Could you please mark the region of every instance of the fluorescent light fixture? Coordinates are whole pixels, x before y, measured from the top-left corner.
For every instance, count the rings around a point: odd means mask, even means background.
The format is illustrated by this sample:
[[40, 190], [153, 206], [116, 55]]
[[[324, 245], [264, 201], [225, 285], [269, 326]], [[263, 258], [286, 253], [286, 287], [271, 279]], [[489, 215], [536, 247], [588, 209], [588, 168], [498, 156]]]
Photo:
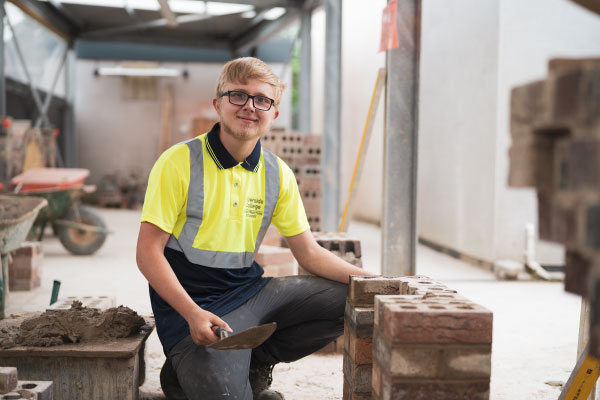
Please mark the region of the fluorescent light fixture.
[[102, 76], [122, 76], [145, 77], [177, 77], [182, 75], [182, 71], [172, 68], [143, 68], [121, 67], [103, 67], [96, 69], [95, 74]]
[[282, 16], [286, 11], [286, 9], [282, 7], [274, 7], [265, 13], [264, 18], [268, 20], [275, 20]]
[[[193, 0], [169, 0], [168, 4], [173, 13], [184, 14], [206, 14], [215, 16], [239, 13], [253, 10], [253, 5], [231, 3], [208, 2]], [[61, 0], [61, 3], [95, 6], [102, 7], [125, 8], [125, 0]], [[160, 6], [157, 1], [143, 0], [127, 0], [127, 5], [134, 9], [141, 10], [160, 11]], [[49, 0], [41, 0], [46, 2]]]

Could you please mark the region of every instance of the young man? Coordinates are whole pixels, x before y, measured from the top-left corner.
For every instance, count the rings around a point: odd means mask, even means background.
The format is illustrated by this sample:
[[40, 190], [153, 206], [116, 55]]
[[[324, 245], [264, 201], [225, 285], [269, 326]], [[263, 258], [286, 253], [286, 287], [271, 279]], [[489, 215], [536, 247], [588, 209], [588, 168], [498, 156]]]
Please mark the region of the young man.
[[[284, 86], [266, 64], [255, 58], [247, 57], [228, 62], [221, 71], [213, 104], [220, 121], [209, 132], [189, 141], [175, 145], [162, 154], [151, 171], [143, 209], [137, 247], [137, 264], [150, 285], [150, 296], [158, 334], [168, 359], [161, 373], [161, 382], [167, 395], [175, 398], [200, 399], [279, 399], [281, 394], [268, 390], [274, 363], [293, 361], [312, 353], [342, 334], [346, 287], [350, 275], [369, 275], [365, 271], [349, 264], [318, 245], [311, 234], [294, 175], [288, 166], [276, 156], [261, 148], [260, 137], [268, 132], [279, 114], [278, 107]], [[263, 269], [253, 260], [270, 222], [276, 226], [301, 266], [316, 276], [298, 276], [268, 279], [262, 277]], [[218, 326], [234, 333], [267, 322], [277, 322], [277, 330], [264, 344], [252, 350], [213, 350], [205, 346], [219, 340], [215, 333]], [[177, 393], [179, 384], [185, 395]]]

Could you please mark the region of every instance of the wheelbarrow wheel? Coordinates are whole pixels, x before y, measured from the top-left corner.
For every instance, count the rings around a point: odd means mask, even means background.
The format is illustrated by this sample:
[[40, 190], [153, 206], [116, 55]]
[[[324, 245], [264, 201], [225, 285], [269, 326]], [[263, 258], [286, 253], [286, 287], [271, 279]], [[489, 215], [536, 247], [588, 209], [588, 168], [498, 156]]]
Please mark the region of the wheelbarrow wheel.
[[[90, 255], [97, 251], [103, 244], [106, 238], [106, 233], [80, 229], [66, 225], [59, 224], [55, 224], [56, 232], [59, 239], [63, 246], [71, 253], [75, 255]], [[88, 208], [79, 206], [78, 210], [70, 209], [62, 219], [95, 227], [105, 229], [104, 221], [96, 214]]]

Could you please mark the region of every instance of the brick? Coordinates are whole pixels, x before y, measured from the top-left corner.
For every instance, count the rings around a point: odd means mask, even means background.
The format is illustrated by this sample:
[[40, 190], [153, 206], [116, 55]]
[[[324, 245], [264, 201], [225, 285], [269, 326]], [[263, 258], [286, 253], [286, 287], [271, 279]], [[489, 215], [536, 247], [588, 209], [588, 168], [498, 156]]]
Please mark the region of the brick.
[[350, 329], [346, 334], [347, 339], [346, 340], [347, 345], [345, 346], [345, 350], [349, 356], [355, 364], [372, 364], [373, 342], [371, 337], [359, 337]]
[[344, 378], [343, 391], [343, 399], [346, 400], [372, 400], [371, 393], [352, 392], [350, 389], [350, 385]]
[[461, 379], [489, 379], [491, 374], [491, 344], [477, 345], [458, 345], [446, 344], [442, 345], [420, 344], [395, 344], [376, 331], [373, 340], [373, 356], [375, 361], [384, 373], [394, 378], [411, 378], [444, 380]]
[[374, 322], [374, 307], [365, 307], [353, 306], [348, 302], [346, 302], [345, 309], [345, 322], [350, 330], [352, 330], [357, 337], [361, 338], [368, 337], [372, 337], [373, 326]]
[[337, 251], [342, 255], [348, 253], [353, 253], [357, 258], [361, 258], [362, 254], [361, 247], [359, 239], [351, 236], [347, 233], [341, 232], [320, 232], [314, 235], [316, 241], [323, 247], [331, 251]]
[[565, 257], [566, 259], [565, 280], [565, 291], [579, 295], [585, 298], [589, 298], [589, 277], [592, 266], [590, 259], [578, 252], [567, 248]]
[[585, 243], [587, 247], [596, 251], [600, 250], [600, 204], [596, 204], [588, 208], [586, 212], [586, 225], [585, 232], [586, 238]]
[[475, 304], [466, 305], [460, 304], [434, 305], [422, 304], [385, 304], [384, 309], [383, 322], [383, 333], [394, 342], [413, 343], [491, 343], [493, 319], [491, 312], [483, 307]]
[[18, 381], [17, 371], [17, 367], [0, 367], [0, 394], [8, 393], [16, 389]]
[[510, 102], [511, 108], [511, 133], [514, 143], [518, 143], [523, 140], [528, 141], [528, 137], [513, 135], [516, 133], [514, 127], [526, 125], [533, 126], [545, 125], [550, 120], [548, 102], [549, 104], [549, 86], [546, 81], [537, 81], [516, 87], [511, 90], [511, 98]]
[[11, 253], [12, 261], [8, 264], [9, 278], [9, 290], [15, 291], [26, 290], [31, 290], [35, 288], [40, 287], [43, 262], [43, 250], [41, 242], [23, 242], [19, 248]]
[[600, 65], [593, 68], [583, 68], [569, 71], [562, 73], [554, 78], [554, 91], [552, 100], [553, 106], [551, 111], [556, 125], [577, 126], [592, 126], [600, 121]]
[[402, 400], [406, 399], [415, 400], [485, 400], [489, 400], [489, 381], [457, 381], [453, 382], [435, 381], [426, 381], [426, 382], [407, 380], [401, 381], [395, 381], [383, 374], [382, 375], [382, 400]]
[[293, 263], [295, 259], [290, 249], [286, 248], [279, 247], [266, 245], [261, 245], [256, 255], [255, 260], [258, 264], [262, 266], [277, 265], [283, 265]]
[[578, 205], [574, 203], [564, 206], [558, 197], [554, 196], [550, 196], [538, 194], [538, 213], [539, 235], [540, 239], [566, 244], [577, 242], [578, 232]]
[[375, 276], [371, 277], [363, 276], [351, 276], [348, 291], [348, 300], [352, 305], [359, 306], [374, 306], [374, 295], [396, 295], [400, 294], [401, 284], [401, 278], [393, 277], [385, 277]]
[[556, 187], [562, 190], [570, 190], [589, 189], [596, 190], [600, 185], [600, 141], [577, 141], [565, 139], [557, 143], [556, 152], [556, 172], [557, 180]]
[[277, 277], [290, 276], [297, 275], [297, 263], [295, 262], [279, 265], [269, 265], [263, 266], [264, 272], [262, 276], [265, 277]]
[[32, 398], [38, 400], [53, 400], [53, 389], [51, 381], [19, 381], [16, 391], [21, 394], [25, 398]]
[[510, 147], [509, 152], [510, 165], [509, 166], [508, 185], [512, 187], [534, 187], [541, 191], [549, 192], [553, 190], [554, 180], [552, 173], [554, 164], [553, 150], [554, 143], [550, 138], [544, 137], [540, 137], [533, 142], [526, 145], [514, 145]]
[[422, 300], [424, 296], [414, 295], [376, 295], [374, 303], [374, 327], [376, 328], [380, 325], [380, 321], [383, 321], [383, 313], [385, 304], [412, 304], [412, 300]]
[[360, 392], [367, 393], [371, 391], [372, 366], [369, 364], [357, 364], [353, 363], [349, 355], [345, 352], [344, 355], [343, 366], [344, 378], [348, 381], [350, 392]]
[[372, 366], [372, 393], [374, 397], [381, 397], [382, 393], [382, 382], [381, 369], [378, 364], [376, 360], [374, 360]]
[[281, 247], [282, 243], [284, 240], [283, 235], [279, 234], [275, 226], [273, 225], [269, 225], [269, 226], [262, 241], [261, 246], [265, 245]]

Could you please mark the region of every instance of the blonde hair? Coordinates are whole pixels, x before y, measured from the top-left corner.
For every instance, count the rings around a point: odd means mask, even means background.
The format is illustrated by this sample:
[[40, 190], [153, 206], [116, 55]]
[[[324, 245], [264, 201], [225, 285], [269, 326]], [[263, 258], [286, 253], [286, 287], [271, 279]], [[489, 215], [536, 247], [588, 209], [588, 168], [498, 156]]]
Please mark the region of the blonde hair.
[[246, 84], [249, 79], [256, 79], [272, 86], [274, 90], [275, 102], [275, 106], [278, 107], [281, 100], [281, 97], [286, 85], [280, 81], [279, 77], [275, 75], [268, 65], [261, 60], [253, 57], [243, 57], [232, 60], [226, 63], [223, 68], [217, 82], [216, 93], [217, 97], [223, 93], [223, 88], [226, 83], [237, 83]]

